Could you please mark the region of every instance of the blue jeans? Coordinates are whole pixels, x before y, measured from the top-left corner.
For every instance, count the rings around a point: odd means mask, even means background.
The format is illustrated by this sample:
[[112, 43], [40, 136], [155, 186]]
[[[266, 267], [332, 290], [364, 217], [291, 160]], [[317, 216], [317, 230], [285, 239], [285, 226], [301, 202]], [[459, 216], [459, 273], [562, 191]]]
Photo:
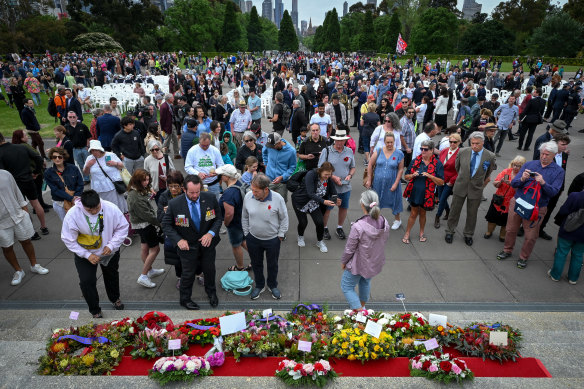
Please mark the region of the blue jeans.
[[[89, 155], [87, 148], [74, 148], [73, 151], [73, 156], [75, 161], [79, 167], [82, 172], [86, 160]], [[89, 181], [91, 177], [84, 175], [83, 176], [83, 180], [85, 181]]]
[[571, 258], [568, 271], [568, 280], [575, 282], [578, 281], [583, 261], [584, 247], [584, 243], [580, 243], [563, 239], [558, 236], [558, 241], [552, 269], [551, 270], [551, 276], [555, 279], [560, 279], [562, 275], [567, 256], [571, 253]]
[[441, 217], [444, 210], [450, 210], [450, 207], [447, 201], [449, 196], [452, 194], [452, 186], [448, 186], [446, 184], [438, 188], [439, 196], [439, 204], [436, 216]]
[[37, 105], [37, 106], [41, 104], [41, 100], [40, 95], [39, 93], [31, 93], [31, 96], [35, 105]]
[[[361, 302], [365, 303], [368, 301], [370, 293], [370, 285], [371, 279], [367, 279], [359, 275], [353, 275], [349, 269], [345, 269], [341, 281], [341, 289], [345, 296], [349, 304], [351, 309], [357, 309], [361, 308]], [[359, 284], [359, 295], [355, 291], [355, 287]]]

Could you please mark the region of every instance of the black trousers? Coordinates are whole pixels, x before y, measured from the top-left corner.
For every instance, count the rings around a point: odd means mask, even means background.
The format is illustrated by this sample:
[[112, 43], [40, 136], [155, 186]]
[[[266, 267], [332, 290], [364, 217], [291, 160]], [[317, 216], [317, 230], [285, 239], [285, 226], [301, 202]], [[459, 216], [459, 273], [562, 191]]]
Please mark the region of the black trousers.
[[267, 269], [267, 286], [271, 289], [276, 288], [278, 285], [277, 279], [278, 271], [278, 264], [281, 240], [277, 237], [272, 239], [264, 240], [258, 239], [251, 234], [249, 234], [245, 237], [252, 266], [254, 273], [254, 277], [257, 288], [263, 289], [266, 284], [266, 281], [264, 275], [264, 254], [265, 254]]
[[204, 275], [204, 284], [205, 290], [208, 296], [216, 292], [215, 281], [216, 272], [215, 265], [216, 252], [214, 243], [209, 247], [204, 247], [198, 242], [194, 245], [190, 242], [191, 250], [177, 250], [181, 263], [182, 268], [180, 286], [180, 303], [185, 304], [191, 301], [192, 291], [192, 287], [197, 273], [201, 268]]
[[[316, 227], [317, 238], [318, 242], [323, 240], [324, 230], [324, 221], [323, 216], [327, 209], [327, 206], [323, 205], [318, 206], [320, 207], [309, 213]], [[307, 213], [302, 212], [298, 210], [294, 207], [295, 212], [298, 220], [298, 224], [297, 228], [298, 236], [303, 236], [306, 228], [308, 224], [308, 218]]]
[[[527, 149], [530, 147], [533, 137], [535, 131], [538, 124], [536, 123], [521, 123], [519, 130], [519, 136], [518, 147], [521, 148], [524, 144], [524, 148]], [[523, 143], [525, 139], [525, 144]]]
[[[79, 284], [84, 298], [89, 308], [89, 312], [93, 315], [101, 312], [96, 282], [97, 282], [97, 271], [98, 265], [94, 265], [85, 258], [75, 255], [74, 259], [80, 282]], [[114, 303], [120, 298], [119, 283], [119, 271], [118, 273], [120, 254], [118, 250], [110, 260], [107, 266], [100, 265], [103, 275], [106, 292], [109, 300]]]
[[544, 230], [551, 216], [552, 212], [555, 208], [557, 204], [562, 193], [562, 191], [560, 191], [560, 192], [550, 199], [547, 206], [547, 211], [540, 225], [540, 232]]

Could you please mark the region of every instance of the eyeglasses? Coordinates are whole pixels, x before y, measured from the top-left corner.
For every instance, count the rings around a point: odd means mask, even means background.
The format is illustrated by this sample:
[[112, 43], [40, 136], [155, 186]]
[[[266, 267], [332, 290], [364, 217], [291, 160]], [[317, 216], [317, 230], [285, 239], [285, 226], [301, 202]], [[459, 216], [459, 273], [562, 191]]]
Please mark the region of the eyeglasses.
[[51, 156], [51, 159], [63, 159], [63, 156], [59, 155], [55, 155]]
[[161, 150], [158, 148], [154, 148], [150, 150], [152, 151], [150, 152], [156, 152]]
[[456, 144], [460, 142], [456, 141], [449, 141], [451, 143], [453, 143]]
[[179, 189], [182, 187], [179, 185], [168, 185], [168, 188], [171, 189]]
[[420, 150], [422, 151], [426, 151], [431, 150], [429, 148], [425, 148], [421, 147]]
[[254, 141], [253, 139], [248, 139], [243, 142], [247, 143], [250, 143]]

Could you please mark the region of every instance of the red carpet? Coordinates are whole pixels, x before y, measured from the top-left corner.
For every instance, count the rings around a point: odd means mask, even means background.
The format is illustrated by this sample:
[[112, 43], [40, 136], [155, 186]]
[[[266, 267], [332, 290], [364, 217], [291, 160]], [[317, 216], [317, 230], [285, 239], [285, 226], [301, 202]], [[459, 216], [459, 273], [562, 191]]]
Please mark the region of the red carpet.
[[[522, 358], [515, 362], [508, 362], [501, 365], [497, 362], [474, 357], [462, 357], [477, 377], [511, 377], [534, 378], [552, 378], [550, 374], [540, 360], [535, 358]], [[409, 359], [400, 357], [387, 360], [368, 361], [364, 366], [361, 362], [342, 359], [331, 359], [331, 365], [336, 372], [346, 377], [409, 377], [408, 365]], [[226, 357], [224, 365], [214, 369], [214, 376], [273, 376], [280, 360], [285, 358], [241, 358], [240, 362], [236, 362], [233, 357]], [[147, 375], [155, 360], [138, 359], [134, 360], [129, 356], [124, 356], [119, 366], [111, 374], [115, 376], [140, 376]], [[211, 346], [202, 347], [195, 345], [189, 348], [186, 355], [203, 355]]]

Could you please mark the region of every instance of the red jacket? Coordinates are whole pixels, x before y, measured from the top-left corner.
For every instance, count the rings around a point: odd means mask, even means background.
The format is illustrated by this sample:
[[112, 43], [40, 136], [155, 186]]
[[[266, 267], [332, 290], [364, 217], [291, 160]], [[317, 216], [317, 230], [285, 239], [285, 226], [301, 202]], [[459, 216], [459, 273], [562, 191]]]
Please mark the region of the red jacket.
[[446, 148], [440, 152], [439, 159], [442, 163], [444, 167], [444, 181], [445, 185], [448, 184], [454, 185], [458, 174], [456, 170], [455, 165], [456, 158], [460, 149], [459, 147], [445, 164], [445, 160], [449, 152], [450, 148]]
[[172, 133], [173, 123], [172, 106], [166, 101], [160, 105], [160, 122], [161, 130], [165, 132], [167, 135]]

